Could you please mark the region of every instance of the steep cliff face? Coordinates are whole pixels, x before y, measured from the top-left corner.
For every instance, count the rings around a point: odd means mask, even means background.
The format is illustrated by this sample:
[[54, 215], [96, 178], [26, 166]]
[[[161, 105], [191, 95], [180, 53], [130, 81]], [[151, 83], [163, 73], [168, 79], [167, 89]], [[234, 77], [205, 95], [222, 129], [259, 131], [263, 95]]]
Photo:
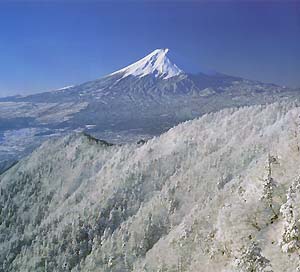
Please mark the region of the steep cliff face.
[[227, 271], [295, 271], [299, 261], [299, 184], [300, 142], [299, 119], [300, 109], [291, 104], [283, 103], [264, 106], [254, 106], [237, 109], [228, 109], [180, 124], [160, 136], [140, 144], [112, 145], [81, 133], [69, 135], [59, 139], [47, 141], [38, 149], [1, 175], [0, 188], [0, 271]]

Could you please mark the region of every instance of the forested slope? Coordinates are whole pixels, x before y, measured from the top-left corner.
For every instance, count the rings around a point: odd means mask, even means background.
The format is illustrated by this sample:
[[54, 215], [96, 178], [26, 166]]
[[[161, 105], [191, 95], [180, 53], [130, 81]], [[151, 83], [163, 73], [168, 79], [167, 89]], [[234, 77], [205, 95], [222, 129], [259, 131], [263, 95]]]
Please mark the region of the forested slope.
[[0, 271], [217, 271], [295, 271], [299, 264], [300, 244], [299, 240], [300, 214], [300, 142], [299, 119], [300, 109], [292, 104], [282, 103], [265, 106], [254, 106], [237, 109], [226, 109], [179, 125], [143, 144], [111, 145], [81, 133], [46, 142], [29, 156], [19, 162], [0, 176]]

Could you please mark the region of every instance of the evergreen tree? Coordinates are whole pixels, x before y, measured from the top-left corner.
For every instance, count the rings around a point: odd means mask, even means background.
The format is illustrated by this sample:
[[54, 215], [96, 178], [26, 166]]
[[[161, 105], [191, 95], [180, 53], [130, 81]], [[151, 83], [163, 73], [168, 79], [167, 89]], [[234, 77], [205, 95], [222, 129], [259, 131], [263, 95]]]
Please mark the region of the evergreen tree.
[[248, 247], [244, 247], [242, 250], [241, 255], [236, 259], [235, 264], [240, 272], [272, 272], [270, 261], [261, 254], [261, 249], [256, 242], [252, 242]]
[[268, 207], [270, 208], [274, 215], [273, 219], [275, 219], [278, 217], [278, 213], [275, 211], [274, 206], [273, 200], [274, 196], [274, 189], [277, 185], [272, 176], [272, 165], [277, 163], [277, 159], [269, 154], [268, 155], [267, 164], [266, 168], [267, 172], [267, 176], [263, 181], [263, 191], [261, 199], [265, 202]]
[[284, 220], [284, 224], [282, 236], [280, 243], [283, 251], [291, 253], [295, 252], [300, 255], [300, 220], [299, 213], [296, 213], [296, 207], [299, 206], [300, 194], [300, 177], [289, 187], [287, 195], [287, 201], [281, 206], [280, 211], [282, 215]]

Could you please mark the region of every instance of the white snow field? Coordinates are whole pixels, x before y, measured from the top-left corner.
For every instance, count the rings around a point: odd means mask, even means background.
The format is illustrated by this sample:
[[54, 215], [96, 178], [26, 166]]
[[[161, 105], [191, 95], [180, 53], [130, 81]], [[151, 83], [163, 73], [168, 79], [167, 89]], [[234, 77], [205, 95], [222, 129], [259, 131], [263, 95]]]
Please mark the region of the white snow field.
[[300, 141], [299, 120], [300, 108], [291, 103], [276, 103], [265, 106], [253, 106], [236, 109], [228, 109], [205, 115], [198, 119], [180, 124], [160, 136], [140, 144], [111, 145], [82, 133], [74, 134], [45, 142], [36, 150], [0, 176], [0, 271], [136, 271], [179, 271], [212, 272], [257, 271], [294, 272], [299, 270], [300, 239], [299, 235], [300, 219]]

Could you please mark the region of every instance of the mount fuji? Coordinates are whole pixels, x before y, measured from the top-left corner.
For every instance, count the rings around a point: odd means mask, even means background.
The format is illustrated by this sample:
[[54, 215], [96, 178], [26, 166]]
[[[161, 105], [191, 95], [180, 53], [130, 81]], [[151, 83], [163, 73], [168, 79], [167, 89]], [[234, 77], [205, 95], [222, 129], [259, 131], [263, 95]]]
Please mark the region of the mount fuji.
[[167, 58], [166, 54], [168, 53], [169, 49], [157, 49], [142, 59], [128, 66], [111, 74], [112, 75], [119, 74], [123, 74], [123, 78], [131, 75], [135, 76], [142, 77], [149, 75], [154, 75], [155, 77], [159, 77], [165, 79], [180, 75], [185, 73], [180, 69]]
[[210, 112], [214, 112], [227, 107], [238, 107], [248, 105], [271, 103], [280, 100], [296, 100], [299, 96], [299, 91], [293, 89], [218, 73], [208, 75], [203, 73], [193, 74], [186, 73], [173, 63], [168, 57], [168, 49], [156, 49], [144, 58], [126, 67], [101, 78], [81, 84], [32, 95], [0, 98], [0, 173], [14, 161], [25, 155], [46, 139], [66, 134], [71, 131], [86, 131], [94, 136], [113, 143], [137, 142], [140, 138], [145, 139], [158, 135], [181, 122], [195, 118]]

